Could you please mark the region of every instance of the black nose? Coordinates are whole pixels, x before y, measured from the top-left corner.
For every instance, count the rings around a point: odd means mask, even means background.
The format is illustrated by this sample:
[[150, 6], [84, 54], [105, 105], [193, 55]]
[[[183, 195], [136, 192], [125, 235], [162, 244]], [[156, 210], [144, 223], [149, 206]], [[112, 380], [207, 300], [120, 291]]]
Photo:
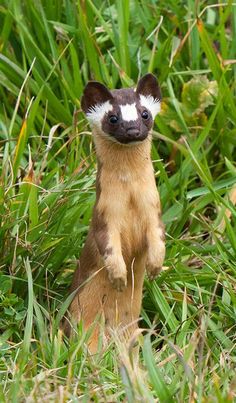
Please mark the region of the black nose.
[[126, 132], [128, 137], [133, 138], [137, 138], [139, 136], [140, 132], [137, 128], [128, 128]]

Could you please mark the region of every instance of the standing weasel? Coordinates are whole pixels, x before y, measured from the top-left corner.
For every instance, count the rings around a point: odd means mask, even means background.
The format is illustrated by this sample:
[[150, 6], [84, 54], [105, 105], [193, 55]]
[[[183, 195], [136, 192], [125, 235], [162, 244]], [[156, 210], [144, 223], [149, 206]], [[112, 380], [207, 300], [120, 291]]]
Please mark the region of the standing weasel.
[[[81, 103], [82, 108], [92, 128], [98, 163], [96, 186], [96, 201], [89, 231], [72, 284], [72, 289], [78, 291], [69, 309], [72, 319], [77, 322], [82, 319], [85, 329], [97, 322], [89, 340], [89, 347], [92, 352], [96, 352], [99, 332], [99, 318], [102, 318], [105, 328], [104, 332], [108, 337], [110, 329], [122, 329], [130, 335], [137, 328], [141, 306], [143, 282], [146, 267], [149, 278], [154, 279], [161, 270], [165, 254], [164, 229], [161, 219], [161, 211], [159, 195], [156, 186], [150, 153], [151, 149], [151, 131], [156, 114], [160, 111], [161, 94], [157, 79], [151, 74], [147, 74], [139, 80], [136, 89], [122, 89], [110, 91], [101, 83], [94, 81], [89, 82], [85, 88]], [[68, 321], [65, 327], [68, 334], [70, 326]]]

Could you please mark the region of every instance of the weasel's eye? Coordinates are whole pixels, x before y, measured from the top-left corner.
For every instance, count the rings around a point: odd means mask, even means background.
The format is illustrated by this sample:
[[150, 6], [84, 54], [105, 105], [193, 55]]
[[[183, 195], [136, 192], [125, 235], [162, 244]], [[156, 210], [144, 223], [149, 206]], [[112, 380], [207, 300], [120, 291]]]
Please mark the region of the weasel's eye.
[[144, 110], [141, 115], [144, 120], [145, 118], [145, 120], [149, 118], [149, 113], [145, 110]]
[[110, 123], [115, 124], [118, 122], [118, 117], [115, 115], [111, 115], [109, 118]]

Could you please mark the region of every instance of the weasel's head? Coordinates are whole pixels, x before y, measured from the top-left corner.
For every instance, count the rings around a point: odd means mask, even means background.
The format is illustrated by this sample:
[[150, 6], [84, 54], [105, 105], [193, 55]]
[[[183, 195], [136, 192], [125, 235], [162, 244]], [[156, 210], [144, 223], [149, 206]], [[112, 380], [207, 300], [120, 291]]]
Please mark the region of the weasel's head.
[[82, 108], [88, 119], [92, 128], [94, 127], [99, 130], [100, 135], [105, 137], [110, 140], [123, 144], [135, 144], [146, 139], [153, 125], [154, 119], [160, 109], [161, 92], [156, 78], [151, 74], [147, 74], [140, 79], [136, 89], [128, 88], [111, 91], [101, 83], [94, 81], [89, 82], [85, 88], [81, 103]]

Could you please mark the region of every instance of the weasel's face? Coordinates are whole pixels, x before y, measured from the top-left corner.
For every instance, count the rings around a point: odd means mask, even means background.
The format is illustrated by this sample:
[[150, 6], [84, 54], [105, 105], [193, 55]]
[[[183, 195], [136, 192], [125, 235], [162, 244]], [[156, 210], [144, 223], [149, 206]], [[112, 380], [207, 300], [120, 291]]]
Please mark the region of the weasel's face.
[[135, 144], [146, 139], [153, 125], [154, 119], [156, 115], [160, 110], [160, 102], [161, 96], [159, 86], [155, 77], [151, 74], [148, 74], [139, 80], [136, 90], [132, 89], [124, 89], [109, 91], [105, 86], [98, 82], [89, 82], [85, 88], [83, 97], [81, 103], [82, 108], [86, 115], [91, 125], [100, 129], [99, 132], [108, 139], [123, 144]]

